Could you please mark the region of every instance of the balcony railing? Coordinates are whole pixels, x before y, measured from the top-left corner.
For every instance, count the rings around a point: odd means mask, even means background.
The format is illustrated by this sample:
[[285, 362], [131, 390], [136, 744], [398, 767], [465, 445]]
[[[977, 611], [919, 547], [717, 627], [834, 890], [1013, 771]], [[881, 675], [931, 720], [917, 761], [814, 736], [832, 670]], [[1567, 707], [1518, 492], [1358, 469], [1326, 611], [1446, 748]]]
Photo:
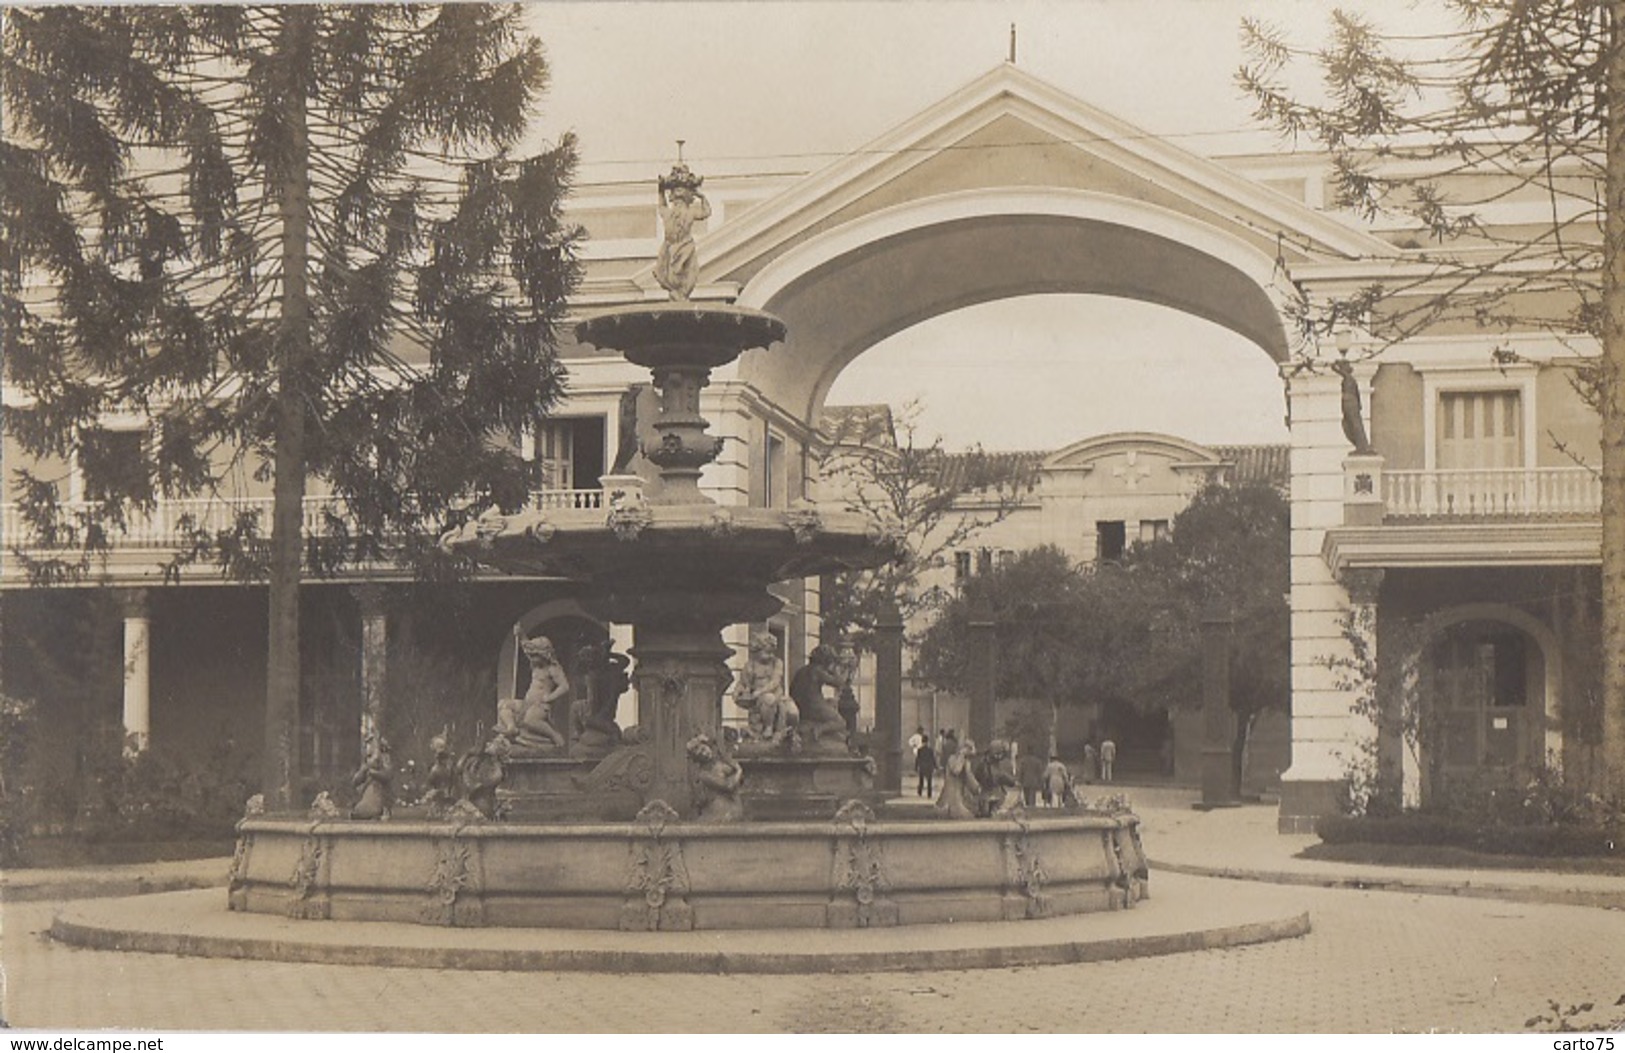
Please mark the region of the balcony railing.
[[1581, 467], [1556, 468], [1445, 470], [1387, 470], [1381, 474], [1385, 517], [1393, 518], [1497, 518], [1597, 516], [1601, 509], [1601, 480], [1595, 471]]
[[[261, 530], [269, 531], [274, 500], [268, 496], [248, 498], [197, 498], [160, 501], [149, 515], [132, 517], [125, 531], [114, 531], [111, 541], [113, 548], [178, 548], [187, 542], [186, 526], [212, 534], [232, 529], [242, 515], [257, 513]], [[596, 509], [604, 507], [603, 490], [539, 490], [530, 495], [529, 507], [537, 509]], [[303, 503], [303, 529], [305, 536], [321, 536], [327, 532], [330, 510], [343, 519], [342, 502], [328, 496], [307, 496]], [[6, 548], [27, 545], [28, 530], [18, 505], [5, 503], [0, 521], [0, 537]], [[91, 507], [83, 501], [64, 504], [64, 512], [68, 514]]]

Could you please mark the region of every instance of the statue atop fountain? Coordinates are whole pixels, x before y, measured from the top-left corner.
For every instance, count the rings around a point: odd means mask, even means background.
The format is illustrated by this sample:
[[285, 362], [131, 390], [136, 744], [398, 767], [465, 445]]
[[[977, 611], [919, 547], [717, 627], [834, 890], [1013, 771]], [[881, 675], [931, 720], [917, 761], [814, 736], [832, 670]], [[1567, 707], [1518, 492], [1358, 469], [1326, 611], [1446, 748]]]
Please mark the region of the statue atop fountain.
[[663, 237], [654, 271], [655, 280], [674, 300], [688, 301], [697, 282], [698, 263], [693, 234], [694, 225], [709, 218], [712, 210], [700, 189], [704, 179], [691, 171], [687, 165], [680, 162], [658, 180], [659, 214], [663, 230]]

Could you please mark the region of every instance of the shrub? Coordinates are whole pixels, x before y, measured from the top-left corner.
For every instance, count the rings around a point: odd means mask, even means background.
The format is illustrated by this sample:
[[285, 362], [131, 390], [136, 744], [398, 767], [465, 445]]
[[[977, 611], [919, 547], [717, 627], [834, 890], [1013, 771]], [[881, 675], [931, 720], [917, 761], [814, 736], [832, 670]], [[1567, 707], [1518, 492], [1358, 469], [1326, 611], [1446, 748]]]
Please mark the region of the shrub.
[[1427, 812], [1413, 812], [1394, 816], [1326, 816], [1316, 824], [1316, 834], [1328, 844], [1367, 843], [1405, 845], [1448, 846], [1501, 855], [1563, 857], [1619, 856], [1625, 853], [1625, 831], [1616, 826], [1565, 824], [1505, 824], [1480, 822], [1472, 818]]
[[158, 744], [134, 756], [125, 756], [116, 735], [98, 735], [88, 751], [82, 777], [80, 807], [74, 830], [89, 841], [181, 840], [231, 837], [245, 800], [256, 788], [251, 756], [223, 734], [204, 746], [179, 749]]
[[0, 866], [16, 865], [24, 859], [25, 839], [35, 819], [36, 789], [25, 768], [34, 736], [35, 708], [31, 702], [0, 695]]

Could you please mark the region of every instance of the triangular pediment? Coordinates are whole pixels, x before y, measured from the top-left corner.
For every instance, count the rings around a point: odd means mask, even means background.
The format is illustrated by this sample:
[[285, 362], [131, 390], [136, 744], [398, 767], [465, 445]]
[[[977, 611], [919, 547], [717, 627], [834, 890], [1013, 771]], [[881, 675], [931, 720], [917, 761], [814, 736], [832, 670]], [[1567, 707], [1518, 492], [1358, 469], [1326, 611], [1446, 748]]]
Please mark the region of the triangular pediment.
[[1379, 240], [1077, 99], [1010, 64], [1003, 64], [892, 130], [724, 224], [701, 240], [702, 282], [743, 286], [775, 257], [801, 243], [869, 215], [948, 195], [993, 191], [1077, 192], [1179, 216], [1290, 264], [1300, 260], [1351, 258], [1383, 251]]

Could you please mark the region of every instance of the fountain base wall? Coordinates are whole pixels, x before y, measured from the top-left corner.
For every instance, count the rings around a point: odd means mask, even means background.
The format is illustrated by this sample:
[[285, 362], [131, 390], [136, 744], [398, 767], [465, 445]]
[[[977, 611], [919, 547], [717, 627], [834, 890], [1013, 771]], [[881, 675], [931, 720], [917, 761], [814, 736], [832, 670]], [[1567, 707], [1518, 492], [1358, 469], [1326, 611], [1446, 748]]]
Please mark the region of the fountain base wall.
[[254, 819], [242, 822], [229, 895], [231, 909], [304, 918], [392, 921], [437, 925], [639, 930], [841, 928], [1038, 918], [1127, 908], [1147, 895], [1146, 868], [1135, 816], [1071, 815], [1024, 819], [826, 822], [563, 824]]

